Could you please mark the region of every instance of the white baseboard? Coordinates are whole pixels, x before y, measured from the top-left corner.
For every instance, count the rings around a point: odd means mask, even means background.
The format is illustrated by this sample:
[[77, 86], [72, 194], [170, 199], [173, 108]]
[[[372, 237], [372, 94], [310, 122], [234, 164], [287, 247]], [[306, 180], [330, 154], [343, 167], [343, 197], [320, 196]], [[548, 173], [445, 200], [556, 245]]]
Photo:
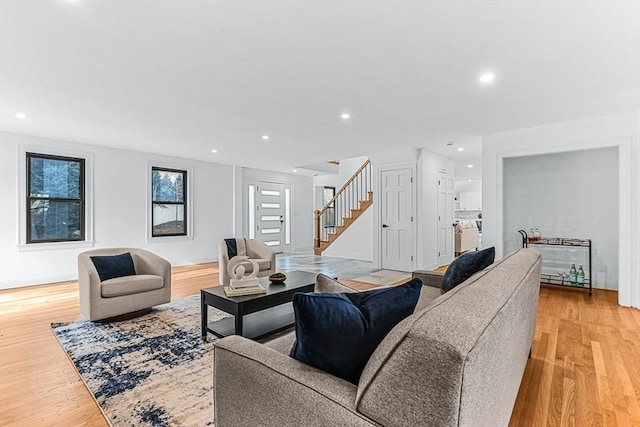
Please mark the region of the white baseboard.
[[0, 290], [26, 287], [71, 281], [77, 281], [77, 272], [64, 274], [31, 277], [23, 279], [4, 281], [0, 283]]
[[331, 253], [327, 253], [327, 251], [326, 251], [322, 254], [329, 257], [351, 259], [360, 261], [371, 262], [373, 261], [372, 257], [367, 258], [367, 257], [357, 253], [342, 252], [335, 254]]

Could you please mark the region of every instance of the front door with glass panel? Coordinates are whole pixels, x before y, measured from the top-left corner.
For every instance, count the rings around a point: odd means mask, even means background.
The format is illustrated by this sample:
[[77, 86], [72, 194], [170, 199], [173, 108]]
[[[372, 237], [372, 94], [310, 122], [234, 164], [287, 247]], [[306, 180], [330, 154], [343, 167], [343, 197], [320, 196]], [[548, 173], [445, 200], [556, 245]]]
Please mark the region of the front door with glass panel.
[[259, 181], [254, 185], [249, 185], [249, 238], [255, 238], [263, 241], [275, 251], [279, 253], [283, 252], [285, 243], [285, 221], [286, 205], [284, 184], [280, 183]]

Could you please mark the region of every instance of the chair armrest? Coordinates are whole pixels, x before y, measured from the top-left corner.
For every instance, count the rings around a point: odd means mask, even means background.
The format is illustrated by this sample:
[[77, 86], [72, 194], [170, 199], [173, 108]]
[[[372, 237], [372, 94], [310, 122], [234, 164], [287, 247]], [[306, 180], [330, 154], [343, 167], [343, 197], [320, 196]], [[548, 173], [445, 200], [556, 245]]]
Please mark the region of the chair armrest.
[[224, 240], [219, 242], [218, 247], [218, 268], [219, 284], [224, 286], [229, 284], [229, 276], [227, 271], [227, 267], [229, 262], [228, 251], [227, 246]]
[[366, 418], [355, 412], [355, 401], [357, 386], [300, 362], [263, 345], [239, 336], [231, 336], [215, 342], [214, 355], [214, 398], [216, 427], [244, 425], [255, 425], [257, 419], [262, 426], [300, 426], [343, 425], [366, 426], [371, 424]]
[[247, 239], [247, 255], [252, 259], [258, 258], [261, 259], [270, 259], [271, 255], [276, 253], [272, 249], [263, 242], [255, 239]]
[[88, 306], [93, 302], [101, 298], [101, 281], [90, 255], [84, 254], [80, 254], [77, 259], [78, 263], [78, 279], [80, 294], [81, 304]]
[[263, 242], [259, 240], [247, 239], [247, 253], [251, 259], [265, 259], [270, 260], [270, 270], [271, 268], [274, 272], [276, 268], [276, 255], [275, 251], [268, 246]]
[[417, 270], [412, 273], [412, 278], [416, 278], [420, 279], [425, 286], [430, 286], [442, 289], [442, 281], [445, 273], [435, 271], [427, 270]]
[[136, 274], [145, 274], [161, 276], [166, 278], [171, 276], [171, 265], [169, 261], [151, 252], [145, 250], [138, 249], [130, 251], [134, 258], [136, 269]]

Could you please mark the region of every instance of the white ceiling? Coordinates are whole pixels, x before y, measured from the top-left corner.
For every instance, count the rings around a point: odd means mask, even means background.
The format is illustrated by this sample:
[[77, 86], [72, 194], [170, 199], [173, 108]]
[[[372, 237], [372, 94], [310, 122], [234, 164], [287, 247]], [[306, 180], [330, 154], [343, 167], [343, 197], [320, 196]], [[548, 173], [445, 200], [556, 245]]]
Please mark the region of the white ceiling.
[[[480, 136], [502, 131], [640, 109], [640, 1], [374, 1], [101, 1], [1, 0], [0, 13], [0, 129], [8, 131], [288, 172], [292, 167], [409, 146], [424, 147], [453, 159], [458, 167], [456, 179], [478, 178], [479, 168], [466, 169], [467, 162], [476, 161], [481, 149]], [[477, 83], [477, 76], [488, 69], [496, 73], [496, 83], [484, 88]], [[461, 153], [445, 145], [449, 140], [470, 147]], [[15, 118], [17, 111], [30, 115], [28, 121]], [[349, 111], [353, 118], [344, 122], [338, 115]], [[263, 133], [271, 136], [268, 142], [261, 140]]]

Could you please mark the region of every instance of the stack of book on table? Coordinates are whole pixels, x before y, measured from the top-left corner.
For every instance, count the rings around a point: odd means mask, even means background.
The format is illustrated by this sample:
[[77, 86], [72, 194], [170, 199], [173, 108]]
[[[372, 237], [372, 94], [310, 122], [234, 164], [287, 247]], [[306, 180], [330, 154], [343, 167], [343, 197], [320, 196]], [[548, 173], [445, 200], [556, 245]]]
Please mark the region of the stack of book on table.
[[245, 296], [247, 295], [262, 294], [266, 293], [266, 289], [262, 286], [257, 278], [251, 278], [253, 279], [240, 280], [236, 280], [232, 279], [229, 286], [224, 288], [225, 293], [228, 297]]

